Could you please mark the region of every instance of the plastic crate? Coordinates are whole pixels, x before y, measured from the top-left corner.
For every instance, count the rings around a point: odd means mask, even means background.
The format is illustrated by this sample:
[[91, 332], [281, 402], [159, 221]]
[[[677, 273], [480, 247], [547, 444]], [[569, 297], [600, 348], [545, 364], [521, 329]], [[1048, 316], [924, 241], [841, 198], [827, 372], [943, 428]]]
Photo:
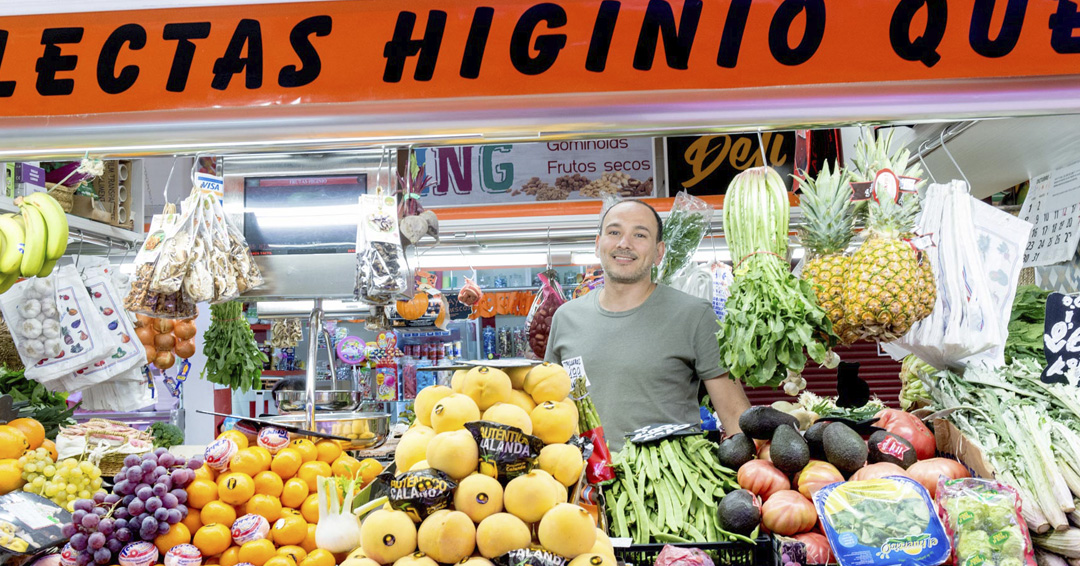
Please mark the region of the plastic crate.
[[[687, 543], [669, 543], [670, 546], [700, 549], [710, 556], [716, 566], [779, 566], [778, 553], [772, 537], [763, 536], [756, 539], [756, 545], [743, 542]], [[658, 543], [656, 544], [641, 544], [614, 548], [615, 556], [619, 561], [636, 566], [652, 566], [660, 552], [667, 544]]]

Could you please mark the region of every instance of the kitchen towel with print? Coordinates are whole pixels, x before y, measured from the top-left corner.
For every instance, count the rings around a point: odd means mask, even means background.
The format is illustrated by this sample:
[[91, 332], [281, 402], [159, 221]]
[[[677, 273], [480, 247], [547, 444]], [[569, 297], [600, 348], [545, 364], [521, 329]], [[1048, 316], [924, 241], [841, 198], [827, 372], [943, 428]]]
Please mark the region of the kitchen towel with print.
[[[58, 267], [47, 280], [51, 287], [47, 295], [33, 300], [41, 305], [54, 306], [55, 316], [58, 326], [55, 330], [50, 327], [48, 335], [42, 330], [40, 338], [45, 338], [49, 356], [42, 351], [42, 357], [36, 360], [29, 361], [22, 348], [38, 339], [26, 340], [21, 348], [16, 332], [12, 333], [16, 340], [16, 345], [23, 354], [26, 377], [40, 382], [53, 391], [73, 391], [56, 382], [84, 367], [91, 366], [114, 354], [120, 342], [114, 334], [101, 331], [106, 327], [90, 298], [79, 274], [73, 266]], [[17, 284], [8, 292], [0, 296], [0, 307], [6, 320], [24, 321], [23, 315], [32, 316], [25, 308], [30, 301], [23, 298], [45, 284], [37, 278], [31, 278]]]
[[[113, 284], [112, 279], [100, 266], [83, 270], [83, 283], [94, 309], [99, 315], [101, 325], [90, 329], [92, 333], [114, 337], [115, 343], [110, 355], [88, 366], [79, 369], [61, 381], [68, 391], [84, 390], [88, 385], [99, 384], [126, 374], [131, 370], [146, 364], [146, 355], [145, 348], [135, 336], [134, 329], [121, 306], [121, 296]], [[92, 322], [88, 318], [87, 325]]]

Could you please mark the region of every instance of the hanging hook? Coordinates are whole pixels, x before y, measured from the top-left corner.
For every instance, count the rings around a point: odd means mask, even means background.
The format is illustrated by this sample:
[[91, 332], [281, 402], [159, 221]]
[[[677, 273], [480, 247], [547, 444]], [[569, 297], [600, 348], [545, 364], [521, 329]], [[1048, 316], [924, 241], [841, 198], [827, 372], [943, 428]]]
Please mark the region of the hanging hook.
[[79, 246], [76, 257], [74, 262], [77, 269], [82, 255], [83, 245], [85, 240], [82, 231], [78, 229], [79, 241]]
[[107, 237], [106, 241], [107, 243], [107, 250], [106, 261], [107, 263], [111, 263], [111, 259], [112, 245], [111, 237]]
[[967, 190], [971, 192], [971, 186], [970, 182], [947, 147], [944, 139], [946, 130], [950, 128], [944, 128], [940, 134], [940, 145], [953, 164], [957, 169], [967, 185]]
[[470, 259], [464, 252], [461, 246], [458, 246], [457, 248], [460, 255], [465, 259], [467, 264], [471, 271], [471, 280], [475, 283], [477, 279], [477, 272], [475, 268], [472, 264]]
[[[174, 160], [170, 169], [169, 174], [165, 182], [164, 188], [163, 190], [164, 204], [168, 204], [168, 192], [169, 184], [174, 173], [179, 157], [174, 157]], [[145, 166], [144, 168], [144, 175], [145, 173]]]
[[762, 166], [767, 167], [768, 165], [767, 154], [764, 142], [763, 141], [762, 131], [759, 129], [757, 132], [757, 136], [759, 144], [759, 147], [762, 159]]
[[120, 263], [121, 266], [126, 262], [126, 258], [127, 258], [131, 250], [133, 249], [134, 245], [133, 243], [125, 243], [124, 250], [124, 254]]
[[917, 157], [923, 169], [931, 178], [932, 182], [937, 183], [936, 179], [925, 162], [923, 156], [924, 147], [923, 146], [926, 142], [922, 143], [918, 150]]
[[550, 225], [547, 229], [547, 270], [551, 270], [552, 268], [551, 241], [550, 234]]
[[380, 146], [380, 157], [378, 165], [376, 171], [376, 192], [378, 193], [383, 188], [381, 182], [382, 168], [386, 154], [385, 153], [385, 146]]

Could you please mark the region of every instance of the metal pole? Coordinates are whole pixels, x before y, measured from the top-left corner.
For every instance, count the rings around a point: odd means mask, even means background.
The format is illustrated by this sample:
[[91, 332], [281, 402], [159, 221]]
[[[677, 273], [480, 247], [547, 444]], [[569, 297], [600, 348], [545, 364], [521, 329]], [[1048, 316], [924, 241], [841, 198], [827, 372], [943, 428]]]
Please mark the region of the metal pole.
[[309, 318], [309, 338], [305, 388], [305, 409], [307, 430], [315, 430], [315, 403], [317, 350], [322, 331], [322, 299], [315, 299], [313, 308]]

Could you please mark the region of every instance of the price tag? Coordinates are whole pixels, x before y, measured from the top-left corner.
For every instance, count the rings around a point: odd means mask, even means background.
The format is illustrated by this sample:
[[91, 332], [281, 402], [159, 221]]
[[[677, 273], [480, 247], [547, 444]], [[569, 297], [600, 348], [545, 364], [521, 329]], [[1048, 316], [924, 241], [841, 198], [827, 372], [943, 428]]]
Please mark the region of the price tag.
[[852, 182], [850, 184], [853, 192], [852, 201], [859, 202], [869, 200], [873, 194], [872, 190], [873, 186], [873, 182]]
[[701, 434], [701, 430], [697, 424], [664, 424], [662, 425], [649, 425], [638, 429], [627, 435], [630, 441], [636, 444], [648, 443], [666, 438], [672, 436], [687, 436]]
[[1067, 167], [1032, 178], [1028, 194], [1019, 216], [1033, 225], [1024, 253], [1024, 267], [1044, 266], [1068, 261], [1075, 255], [1080, 237], [1080, 162]]
[[213, 175], [206, 173], [196, 173], [196, 185], [202, 194], [212, 194], [216, 196], [220, 203], [223, 199], [223, 177]]
[[1066, 295], [1059, 293], [1053, 293], [1047, 298], [1044, 328], [1044, 353], [1047, 361], [1041, 378], [1044, 383], [1067, 383], [1077, 387], [1080, 361], [1080, 295]]
[[580, 356], [561, 361], [562, 365], [571, 379], [571, 390], [577, 389], [578, 382], [583, 379], [586, 389], [591, 386], [586, 374], [582, 358]]

